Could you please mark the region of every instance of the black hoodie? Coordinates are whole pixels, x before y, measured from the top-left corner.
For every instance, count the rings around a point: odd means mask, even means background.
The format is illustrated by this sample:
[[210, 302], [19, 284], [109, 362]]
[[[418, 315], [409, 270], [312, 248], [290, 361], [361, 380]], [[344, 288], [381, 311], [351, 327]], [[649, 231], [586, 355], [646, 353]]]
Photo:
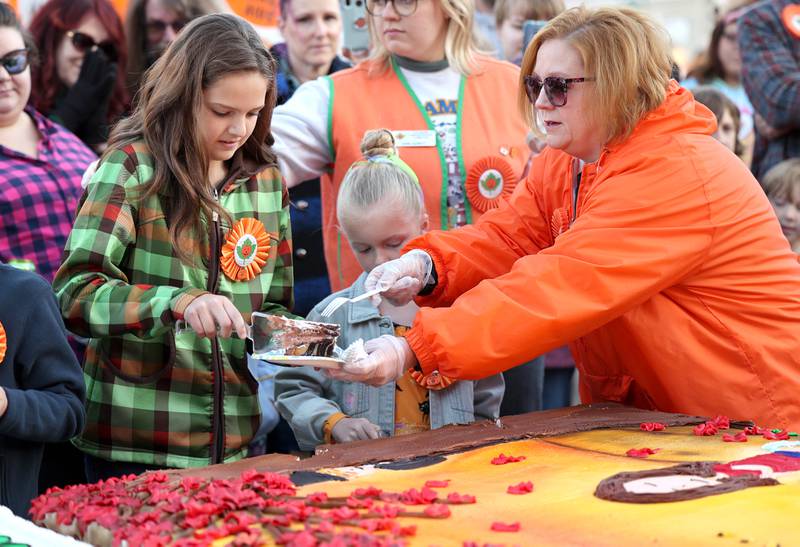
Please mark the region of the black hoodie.
[[82, 371], [67, 341], [64, 326], [51, 288], [45, 280], [37, 275], [0, 264], [0, 354], [0, 386], [5, 392], [8, 403], [6, 411], [0, 418], [0, 504], [7, 506], [18, 516], [27, 517], [30, 502], [37, 492], [38, 477], [44, 443], [68, 440], [80, 432], [85, 420], [83, 401], [85, 389]]

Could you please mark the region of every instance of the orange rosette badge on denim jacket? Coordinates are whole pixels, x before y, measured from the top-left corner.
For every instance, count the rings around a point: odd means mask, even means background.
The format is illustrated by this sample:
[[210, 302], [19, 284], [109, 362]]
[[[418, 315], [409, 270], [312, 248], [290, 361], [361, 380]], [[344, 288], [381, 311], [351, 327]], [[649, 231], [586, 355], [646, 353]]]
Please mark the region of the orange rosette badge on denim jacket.
[[509, 197], [517, 183], [513, 168], [505, 159], [495, 156], [488, 156], [477, 161], [469, 171], [466, 180], [466, 194], [473, 207], [479, 211], [484, 212], [499, 206], [500, 196]]
[[3, 325], [0, 322], [0, 364], [2, 364], [6, 353], [7, 347], [7, 339], [5, 330]]
[[270, 248], [270, 236], [261, 222], [254, 218], [243, 218], [231, 228], [227, 235], [222, 250], [221, 267], [226, 276], [233, 281], [248, 281], [254, 279], [261, 271], [269, 256]]

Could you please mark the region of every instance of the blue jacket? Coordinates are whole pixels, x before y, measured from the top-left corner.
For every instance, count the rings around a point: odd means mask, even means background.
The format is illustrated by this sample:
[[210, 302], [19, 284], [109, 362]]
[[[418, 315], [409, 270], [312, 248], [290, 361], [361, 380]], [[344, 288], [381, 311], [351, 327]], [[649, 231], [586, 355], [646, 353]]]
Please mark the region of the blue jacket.
[[[324, 442], [323, 425], [332, 414], [341, 412], [351, 417], [365, 418], [379, 427], [385, 436], [393, 436], [395, 421], [395, 386], [394, 381], [378, 388], [359, 383], [349, 383], [332, 380], [325, 374], [310, 367], [282, 368], [276, 376], [275, 389], [276, 404], [280, 413], [290, 423], [301, 450], [311, 450]], [[494, 419], [498, 417], [504, 391], [504, 383], [501, 375], [494, 375], [482, 380], [456, 382], [444, 390], [430, 390], [430, 421], [432, 430], [448, 424], [467, 424], [479, 419]], [[382, 316], [368, 300], [342, 306], [331, 317], [322, 319], [320, 313], [331, 299], [340, 296], [351, 297], [363, 294], [366, 274], [362, 274], [350, 287], [332, 295], [318, 304], [309, 315], [307, 319], [339, 324], [343, 328], [337, 344], [344, 349], [360, 337], [365, 341], [395, 332], [391, 318]]]
[[18, 516], [26, 517], [31, 499], [37, 494], [39, 473], [44, 443], [66, 441], [82, 431], [85, 417], [83, 402], [85, 391], [82, 371], [67, 341], [66, 334], [52, 290], [48, 283], [38, 275], [0, 264], [0, 324], [6, 340], [5, 353], [0, 343], [0, 386], [5, 392], [8, 402], [7, 410], [0, 418], [0, 504], [7, 506]]

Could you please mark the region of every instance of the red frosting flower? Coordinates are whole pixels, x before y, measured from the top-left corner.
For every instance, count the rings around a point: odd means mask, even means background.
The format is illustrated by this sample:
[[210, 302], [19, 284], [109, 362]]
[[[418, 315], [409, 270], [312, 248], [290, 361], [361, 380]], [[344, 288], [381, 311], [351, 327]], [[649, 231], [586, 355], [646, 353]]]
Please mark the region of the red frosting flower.
[[520, 529], [520, 523], [518, 522], [511, 523], [493, 522], [491, 525], [491, 530], [501, 532], [518, 532]]
[[722, 438], [724, 442], [747, 442], [747, 434], [744, 432], [740, 432], [734, 435], [728, 434], [723, 434]]
[[400, 501], [407, 505], [420, 505], [433, 503], [437, 499], [438, 495], [435, 491], [427, 487], [423, 487], [421, 491], [418, 491], [414, 488], [405, 491], [400, 494]]
[[761, 435], [764, 433], [764, 429], [756, 425], [751, 426], [753, 427], [745, 427], [743, 432], [747, 435]]
[[432, 488], [445, 488], [449, 486], [450, 479], [446, 480], [429, 480], [425, 482], [425, 487]]
[[455, 492], [448, 493], [447, 499], [448, 503], [453, 504], [472, 504], [477, 502], [475, 496], [468, 494], [459, 494]]
[[523, 461], [527, 458], [524, 456], [507, 456], [502, 453], [496, 457], [491, 460], [491, 464], [496, 465], [503, 465], [509, 463], [513, 463]]
[[717, 415], [711, 422], [719, 429], [729, 429], [730, 425], [730, 421], [728, 417], [723, 415]]
[[699, 436], [711, 436], [716, 435], [718, 431], [718, 427], [712, 422], [708, 421], [693, 428], [694, 435]]
[[666, 426], [665, 424], [657, 422], [647, 422], [639, 424], [642, 431], [654, 432], [652, 431], [661, 431], [665, 430]]
[[656, 454], [660, 449], [658, 448], [654, 449], [645, 447], [640, 449], [631, 449], [626, 452], [627, 457], [640, 458], [646, 458], [650, 455]]
[[425, 508], [424, 513], [427, 516], [433, 518], [446, 518], [450, 516], [451, 512], [448, 506], [443, 504], [435, 504], [435, 503]]
[[526, 494], [532, 492], [534, 487], [531, 481], [521, 482], [515, 485], [510, 485], [507, 489], [507, 493], [512, 494], [519, 495]]
[[784, 430], [780, 430], [776, 431], [763, 431], [763, 438], [770, 440], [788, 440], [790, 436], [788, 431]]

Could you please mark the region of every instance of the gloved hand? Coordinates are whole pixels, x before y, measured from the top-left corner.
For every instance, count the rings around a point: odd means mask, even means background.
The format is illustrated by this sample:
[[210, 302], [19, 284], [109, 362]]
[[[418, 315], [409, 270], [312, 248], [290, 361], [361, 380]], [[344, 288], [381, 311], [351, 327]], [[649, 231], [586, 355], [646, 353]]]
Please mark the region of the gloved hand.
[[[380, 294], [395, 305], [400, 306], [407, 304], [423, 289], [428, 282], [433, 266], [433, 262], [429, 254], [419, 249], [414, 249], [398, 258], [376, 266], [369, 274], [365, 282], [365, 286], [367, 291], [379, 288], [384, 291]], [[377, 306], [380, 302], [380, 298], [375, 296], [372, 302]]]
[[416, 365], [416, 357], [405, 339], [391, 335], [383, 335], [365, 342], [364, 348], [367, 356], [352, 362], [346, 361], [341, 370], [325, 369], [326, 373], [334, 379], [351, 382], [360, 382], [375, 386], [379, 386], [398, 379], [409, 369]]
[[103, 51], [99, 49], [94, 49], [86, 52], [81, 67], [79, 77], [75, 84], [68, 89], [65, 95], [54, 108], [52, 116], [64, 126], [74, 133], [79, 134], [83, 125], [99, 110], [107, 110], [108, 104], [115, 82], [117, 69], [116, 64], [111, 62]]
[[359, 440], [376, 439], [381, 438], [381, 432], [378, 426], [363, 418], [343, 418], [334, 425], [331, 431], [331, 435], [337, 443], [345, 443]]

